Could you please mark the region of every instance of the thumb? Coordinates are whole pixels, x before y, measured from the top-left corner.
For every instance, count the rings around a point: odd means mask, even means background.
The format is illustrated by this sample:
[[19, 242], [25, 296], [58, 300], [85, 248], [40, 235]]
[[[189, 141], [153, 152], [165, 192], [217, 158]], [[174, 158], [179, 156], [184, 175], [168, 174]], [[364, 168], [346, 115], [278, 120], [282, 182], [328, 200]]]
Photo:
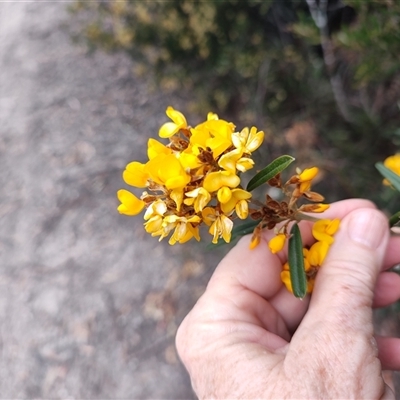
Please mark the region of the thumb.
[[[331, 312], [330, 318], [335, 316], [339, 318], [338, 323], [354, 311], [355, 315], [350, 316], [355, 324], [357, 318], [361, 318], [360, 323], [365, 323], [365, 317], [371, 318], [371, 306], [373, 301], [375, 284], [381, 268], [389, 237], [389, 229], [386, 217], [379, 210], [362, 208], [350, 212], [341, 222], [340, 228], [335, 237], [335, 241], [332, 245], [323, 266], [318, 274], [310, 306], [309, 313], [322, 312], [325, 317]], [[362, 310], [369, 315], [359, 314]]]

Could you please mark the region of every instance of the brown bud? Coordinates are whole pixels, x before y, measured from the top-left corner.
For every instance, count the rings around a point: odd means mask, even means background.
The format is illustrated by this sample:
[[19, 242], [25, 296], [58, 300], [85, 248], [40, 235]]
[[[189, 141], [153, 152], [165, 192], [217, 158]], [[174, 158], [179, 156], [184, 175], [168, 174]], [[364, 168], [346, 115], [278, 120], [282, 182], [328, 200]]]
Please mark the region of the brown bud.
[[324, 201], [324, 197], [320, 194], [315, 192], [313, 192], [307, 191], [309, 192], [304, 192], [303, 195], [305, 197], [309, 200], [315, 202], [322, 202]]
[[291, 177], [286, 183], [286, 185], [295, 184], [299, 183], [300, 181], [299, 176], [297, 175], [295, 175]]

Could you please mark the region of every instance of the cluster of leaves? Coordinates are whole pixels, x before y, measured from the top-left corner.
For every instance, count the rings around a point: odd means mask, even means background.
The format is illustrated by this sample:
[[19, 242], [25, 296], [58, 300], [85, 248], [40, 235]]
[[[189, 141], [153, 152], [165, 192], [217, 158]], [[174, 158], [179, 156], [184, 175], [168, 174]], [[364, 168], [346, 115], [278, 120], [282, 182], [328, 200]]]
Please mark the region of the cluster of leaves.
[[180, 89], [195, 89], [194, 101], [208, 109], [235, 115], [235, 119], [246, 125], [254, 123], [272, 132], [287, 132], [283, 135], [271, 135], [263, 153], [270, 158], [289, 151], [301, 162], [319, 165], [334, 178], [324, 181], [322, 189], [330, 201], [345, 197], [367, 197], [394, 211], [396, 199], [391, 189], [382, 192], [379, 178], [373, 164], [393, 153], [400, 142], [400, 115], [399, 111], [400, 85], [400, 3], [393, 0], [290, 0], [244, 1], [230, 0], [200, 1], [185, 0], [119, 1], [92, 1], [77, 0], [73, 8], [79, 15], [87, 15], [89, 20], [81, 34], [90, 46], [127, 52], [134, 60], [155, 71], [161, 84], [165, 82]]

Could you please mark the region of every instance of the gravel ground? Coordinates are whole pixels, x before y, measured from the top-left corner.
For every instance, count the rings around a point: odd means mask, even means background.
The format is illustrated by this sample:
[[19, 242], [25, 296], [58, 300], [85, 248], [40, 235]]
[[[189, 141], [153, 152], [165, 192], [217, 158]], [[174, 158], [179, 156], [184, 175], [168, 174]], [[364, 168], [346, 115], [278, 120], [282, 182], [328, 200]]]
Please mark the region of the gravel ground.
[[109, 55], [99, 52], [89, 56], [84, 48], [73, 44], [69, 35], [74, 23], [63, 2], [0, 2], [0, 9], [0, 264], [0, 398], [59, 398], [194, 399], [188, 376], [176, 356], [174, 338], [177, 326], [202, 291], [221, 254], [206, 252], [204, 246], [170, 246], [146, 235], [140, 218], [128, 218], [117, 214], [116, 191], [124, 186], [120, 175], [126, 163], [133, 160], [144, 161], [147, 137], [157, 135], [159, 125], [166, 121], [165, 109], [170, 104], [185, 111], [186, 100], [181, 95], [154, 91], [150, 75], [139, 78], [132, 73], [133, 61], [121, 55]]
[[[0, 361], [0, 398], [153, 399], [194, 399], [188, 376], [178, 360], [174, 345], [176, 328], [203, 290], [212, 270], [222, 256], [220, 252], [208, 253], [203, 245], [168, 246], [145, 234], [141, 219], [121, 216], [117, 213], [116, 191], [124, 186], [120, 174], [130, 160], [144, 161], [147, 138], [157, 134], [159, 125], [166, 121], [165, 110], [168, 104], [185, 111], [189, 100], [183, 94], [155, 92], [151, 76], [138, 77], [133, 74], [134, 62], [122, 55], [109, 55], [99, 52], [88, 56], [85, 48], [73, 44], [70, 35], [77, 23], [66, 10], [66, 2], [0, 2]], [[399, 332], [398, 315], [376, 319], [382, 331]]]

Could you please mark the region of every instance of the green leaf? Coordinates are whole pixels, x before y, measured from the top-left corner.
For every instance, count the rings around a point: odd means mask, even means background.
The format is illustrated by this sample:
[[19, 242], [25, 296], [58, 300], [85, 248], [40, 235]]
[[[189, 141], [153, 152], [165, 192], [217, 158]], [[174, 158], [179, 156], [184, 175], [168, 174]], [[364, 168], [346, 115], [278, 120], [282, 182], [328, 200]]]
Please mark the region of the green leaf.
[[[230, 243], [234, 242], [237, 239], [243, 236], [248, 234], [253, 233], [255, 227], [260, 224], [261, 220], [252, 220], [247, 222], [246, 222], [236, 226], [232, 229], [231, 235], [231, 239]], [[206, 247], [208, 248], [216, 248], [221, 246], [227, 244], [221, 237], [216, 244], [211, 244]]]
[[291, 236], [289, 240], [288, 251], [288, 259], [291, 283], [294, 295], [298, 298], [304, 298], [306, 294], [307, 288], [307, 284], [304, 263], [303, 251], [303, 247], [302, 240], [298, 224], [294, 224], [291, 230]]
[[400, 191], [400, 176], [395, 173], [383, 165], [384, 164], [380, 162], [375, 164], [375, 165], [378, 170], [382, 175], [384, 177], [390, 181], [390, 182], [397, 191]]
[[263, 184], [274, 177], [285, 169], [296, 159], [291, 156], [287, 155], [282, 155], [274, 160], [267, 166], [256, 174], [250, 181], [247, 186], [246, 190], [251, 191]]
[[400, 222], [400, 211], [394, 214], [390, 217], [389, 222], [390, 227], [392, 227], [396, 225], [396, 224]]

